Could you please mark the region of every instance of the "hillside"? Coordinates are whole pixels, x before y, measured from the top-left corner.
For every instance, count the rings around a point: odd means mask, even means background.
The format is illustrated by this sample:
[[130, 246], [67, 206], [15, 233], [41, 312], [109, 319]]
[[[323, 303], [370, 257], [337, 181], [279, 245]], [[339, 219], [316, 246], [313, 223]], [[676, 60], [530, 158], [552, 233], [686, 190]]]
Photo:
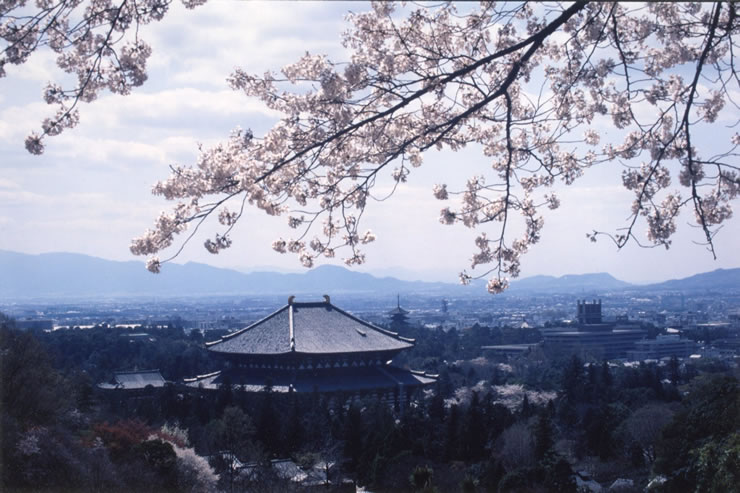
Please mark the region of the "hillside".
[[[323, 265], [302, 273], [251, 272], [247, 273], [190, 262], [185, 264], [167, 264], [160, 275], [150, 274], [139, 261], [114, 261], [73, 253], [50, 253], [34, 255], [0, 250], [0, 296], [7, 299], [30, 298], [102, 297], [127, 296], [192, 296], [207, 295], [351, 293], [356, 294], [414, 293], [444, 296], [486, 296], [484, 282], [478, 281], [467, 287], [451, 283], [408, 281], [356, 272], [335, 265]], [[600, 273], [560, 276], [535, 276], [513, 281], [508, 293], [514, 295], [568, 293], [588, 295], [630, 289], [645, 291], [681, 291], [683, 292], [740, 289], [740, 269], [719, 269], [689, 277], [645, 286], [636, 286], [617, 279], [607, 273]]]

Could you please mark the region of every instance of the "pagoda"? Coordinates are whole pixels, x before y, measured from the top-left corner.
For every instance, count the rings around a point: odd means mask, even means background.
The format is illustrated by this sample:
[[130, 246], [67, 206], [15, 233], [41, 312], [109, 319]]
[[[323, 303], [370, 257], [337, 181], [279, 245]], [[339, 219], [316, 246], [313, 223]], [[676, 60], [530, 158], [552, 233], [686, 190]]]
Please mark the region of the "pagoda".
[[397, 295], [397, 307], [392, 310], [388, 312], [388, 314], [391, 320], [391, 327], [396, 329], [408, 327], [408, 316], [409, 312], [400, 306], [400, 295]]
[[409, 396], [411, 391], [436, 381], [436, 376], [392, 366], [391, 359], [401, 351], [413, 347], [414, 340], [400, 336], [396, 333], [373, 325], [346, 312], [332, 304], [328, 295], [324, 295], [324, 302], [296, 302], [294, 296], [290, 297], [287, 305], [249, 326], [206, 344], [208, 351], [222, 362], [222, 371], [185, 380], [187, 386], [213, 390], [223, 384], [242, 387], [249, 392], [261, 391], [268, 385], [274, 392], [344, 392], [363, 395], [372, 394], [385, 398]]

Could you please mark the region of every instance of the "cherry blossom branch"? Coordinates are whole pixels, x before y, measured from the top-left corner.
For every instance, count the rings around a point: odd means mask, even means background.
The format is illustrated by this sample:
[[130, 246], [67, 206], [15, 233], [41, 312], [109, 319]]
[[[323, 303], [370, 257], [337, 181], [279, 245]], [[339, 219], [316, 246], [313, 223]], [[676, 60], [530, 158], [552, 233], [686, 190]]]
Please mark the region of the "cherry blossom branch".
[[[715, 121], [734, 75], [732, 34], [738, 29], [733, 10], [692, 4], [574, 4], [558, 7], [523, 4], [485, 7], [458, 15], [456, 4], [411, 7], [406, 17], [396, 20], [393, 4], [377, 3], [372, 12], [350, 15], [351, 28], [342, 40], [352, 54], [350, 63], [334, 64], [325, 57], [308, 54], [278, 74], [250, 75], [238, 68], [230, 80], [232, 87], [285, 115], [261, 140], [237, 131], [223, 144], [202, 152], [196, 167], [180, 168], [154, 190], [169, 200], [182, 200], [169, 215], [159, 218], [155, 229], [132, 243], [134, 253], [151, 255], [171, 245], [173, 236], [182, 232], [189, 221], [216, 214], [221, 194], [244, 193], [245, 201], [273, 216], [289, 212], [288, 225], [299, 230], [297, 238], [275, 240], [273, 249], [297, 254], [304, 266], [312, 266], [319, 256], [332, 257], [336, 249], [348, 249], [348, 265], [365, 261], [360, 246], [374, 240], [374, 234], [359, 230], [369, 198], [378, 199], [377, 186], [388, 180], [392, 185], [388, 198], [400, 183], [406, 183], [431, 149], [459, 150], [472, 143], [480, 147], [492, 169], [470, 178], [460, 191], [439, 183], [432, 192], [438, 200], [457, 199], [458, 205], [443, 208], [439, 222], [483, 229], [499, 227], [495, 235], [479, 234], [471, 266], [491, 264], [488, 290], [500, 293], [508, 278], [519, 275], [521, 256], [539, 241], [544, 219], [541, 211], [559, 207], [559, 197], [544, 191], [558, 180], [569, 186], [594, 165], [624, 165], [623, 185], [635, 193], [627, 227], [608, 235], [621, 249], [629, 240], [643, 246], [633, 229], [645, 220], [651, 245], [669, 247], [679, 211], [693, 202], [713, 228], [729, 217], [729, 203], [740, 191], [736, 162], [740, 136], [733, 136], [731, 149], [704, 160], [692, 147], [693, 127]], [[618, 135], [599, 150], [600, 127], [609, 118]], [[698, 198], [694, 202], [668, 190], [673, 175]], [[695, 63], [698, 71], [691, 84], [683, 84], [681, 66]], [[523, 222], [524, 235], [511, 239], [515, 217]], [[705, 98], [699, 80], [719, 90]], [[219, 244], [234, 225], [226, 221], [227, 231], [210, 244]], [[239, 215], [221, 209], [219, 217], [237, 219]], [[634, 112], [635, 105], [648, 105], [652, 112]], [[713, 166], [713, 176], [700, 171], [702, 166]], [[205, 206], [198, 203], [209, 195], [217, 196]], [[462, 282], [473, 279], [463, 271]], [[700, 195], [709, 186], [713, 192]]]
[[[57, 65], [62, 71], [77, 75], [77, 85], [70, 90], [50, 81], [44, 92], [44, 101], [57, 106], [56, 114], [44, 120], [40, 132], [33, 132], [26, 138], [25, 147], [31, 154], [43, 153], [45, 137], [58, 135], [66, 129], [76, 126], [79, 120], [77, 107], [79, 103], [93, 101], [101, 90], [107, 89], [114, 93], [125, 94], [146, 81], [146, 62], [152, 51], [138, 36], [139, 25], [162, 19], [172, 0], [146, 0], [142, 2], [123, 0], [117, 4], [110, 0], [61, 0], [56, 3], [36, 2], [39, 11], [27, 14], [26, 2], [4, 2], [0, 7], [0, 39], [4, 45], [0, 45], [0, 77], [6, 76], [5, 65], [11, 64], [18, 65], [25, 63], [33, 52], [43, 47], [48, 47], [58, 54]], [[187, 8], [193, 8], [206, 0], [182, 0]], [[134, 41], [124, 44], [127, 31], [134, 26]]]

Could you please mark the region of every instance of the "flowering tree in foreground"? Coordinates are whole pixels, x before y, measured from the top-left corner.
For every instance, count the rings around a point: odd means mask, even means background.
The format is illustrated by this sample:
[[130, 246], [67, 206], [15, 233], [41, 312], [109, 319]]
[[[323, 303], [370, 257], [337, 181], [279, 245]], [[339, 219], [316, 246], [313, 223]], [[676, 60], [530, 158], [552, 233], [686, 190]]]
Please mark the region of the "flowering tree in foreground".
[[[34, 0], [35, 9], [27, 6], [27, 0], [0, 0], [0, 37], [4, 45], [0, 53], [0, 77], [6, 76], [5, 65], [10, 64], [18, 65], [26, 62], [31, 54], [39, 48], [47, 46], [58, 54], [57, 64], [64, 72], [75, 75], [77, 82], [69, 89], [51, 81], [44, 90], [44, 100], [49, 104], [58, 106], [56, 113], [42, 122], [41, 131], [32, 133], [25, 141], [26, 149], [33, 154], [41, 154], [44, 148], [43, 141], [44, 137], [58, 135], [66, 128], [73, 128], [79, 121], [78, 102], [90, 102], [96, 99], [99, 92], [104, 89], [120, 94], [129, 94], [132, 88], [142, 85], [147, 80], [146, 63], [152, 49], [138, 35], [138, 26], [161, 20], [173, 0], [89, 0]], [[189, 9], [201, 4], [206, 0], [181, 0]]]
[[[287, 215], [295, 236], [273, 242], [275, 251], [295, 253], [308, 268], [320, 257], [332, 257], [341, 250], [348, 265], [363, 263], [362, 245], [376, 238], [359, 226], [366, 207], [374, 200], [383, 200], [375, 185], [384, 181], [406, 182], [429, 148], [457, 150], [475, 144], [491, 163], [487, 173], [471, 177], [460, 191], [440, 182], [433, 190], [435, 198], [452, 203], [441, 211], [440, 222], [480, 229], [470, 267], [484, 266], [476, 277], [490, 276], [488, 291], [498, 293], [519, 273], [521, 256], [540, 239], [545, 209], [557, 209], [560, 200], [548, 189], [559, 181], [569, 185], [592, 166], [623, 164], [623, 185], [635, 194], [627, 224], [614, 232], [592, 232], [590, 239], [605, 235], [621, 248], [631, 240], [646, 246], [669, 246], [681, 209], [690, 209], [712, 256], [715, 233], [732, 214], [731, 203], [740, 190], [737, 133], [702, 149], [697, 146], [697, 134], [708, 133], [723, 112], [737, 119], [738, 76], [734, 62], [739, 21], [734, 3], [694, 4], [633, 4], [575, 2], [571, 4], [483, 4], [479, 9], [451, 4], [400, 8], [388, 3], [375, 4], [371, 12], [348, 15], [350, 26], [342, 40], [352, 57], [342, 64], [311, 53], [278, 72], [254, 75], [239, 69], [228, 79], [233, 88], [285, 115], [263, 138], [237, 128], [223, 144], [203, 151], [195, 166], [175, 166], [169, 179], [155, 185], [153, 192], [177, 203], [171, 212], [160, 215], [153, 229], [131, 243], [133, 254], [149, 255], [148, 268], [157, 273], [163, 261], [155, 255], [174, 244], [175, 237], [194, 225], [175, 256], [208, 217], [217, 217], [224, 229], [204, 245], [213, 254], [231, 245], [230, 233], [248, 204], [273, 215]], [[618, 133], [617, 141], [601, 142], [598, 128], [608, 125]], [[638, 222], [647, 224], [647, 241], [637, 238]], [[474, 277], [464, 270], [460, 279], [465, 284]]]

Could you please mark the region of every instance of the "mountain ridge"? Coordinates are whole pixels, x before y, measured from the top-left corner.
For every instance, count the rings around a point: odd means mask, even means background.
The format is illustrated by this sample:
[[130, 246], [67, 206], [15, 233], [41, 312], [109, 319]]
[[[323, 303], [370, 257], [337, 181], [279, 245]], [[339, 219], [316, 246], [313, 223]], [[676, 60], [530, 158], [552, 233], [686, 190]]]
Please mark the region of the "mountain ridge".
[[[143, 262], [133, 260], [121, 261], [109, 260], [77, 253], [63, 252], [32, 254], [0, 250], [0, 296], [6, 298], [63, 297], [158, 296], [165, 297], [211, 295], [351, 293], [362, 294], [396, 292], [443, 295], [486, 296], [483, 280], [466, 287], [451, 283], [401, 280], [390, 276], [379, 277], [368, 273], [358, 272], [334, 265], [323, 265], [302, 273], [285, 273], [262, 271], [246, 273], [196, 262], [166, 265], [160, 275], [153, 275], [145, 270]], [[608, 273], [570, 274], [559, 276], [538, 275], [512, 281], [508, 295], [568, 293], [588, 294], [623, 290], [690, 291], [720, 289], [738, 289], [740, 285], [740, 268], [721, 269], [647, 285], [635, 285], [618, 279]]]

